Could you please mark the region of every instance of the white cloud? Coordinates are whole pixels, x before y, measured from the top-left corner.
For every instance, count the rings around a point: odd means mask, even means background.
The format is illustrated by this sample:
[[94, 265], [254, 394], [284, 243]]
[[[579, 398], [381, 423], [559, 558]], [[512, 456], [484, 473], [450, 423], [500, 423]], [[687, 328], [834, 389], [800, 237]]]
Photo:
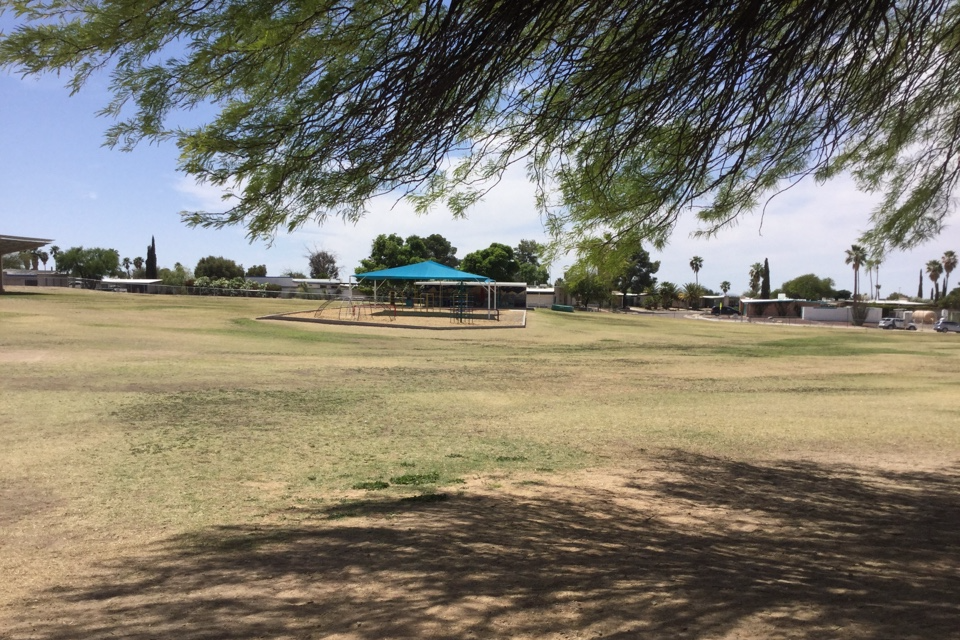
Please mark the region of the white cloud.
[[[878, 198], [858, 191], [851, 177], [840, 177], [823, 185], [807, 180], [771, 200], [763, 217], [758, 213], [745, 215], [738, 226], [720, 233], [715, 239], [697, 240], [688, 236], [696, 227], [690, 218], [682, 221], [671, 243], [660, 256], [662, 263], [660, 278], [682, 283], [694, 280], [688, 262], [695, 254], [704, 258], [704, 266], [700, 273], [701, 282], [717, 290], [721, 280], [729, 280], [736, 292], [746, 289], [749, 266], [768, 257], [771, 270], [771, 286], [776, 288], [785, 281], [806, 273], [833, 278], [837, 288], [852, 289], [853, 270], [844, 263], [845, 252], [869, 225], [869, 218]], [[916, 295], [918, 271], [926, 261], [941, 256], [945, 250], [957, 244], [955, 214], [949, 222], [953, 222], [938, 239], [909, 252], [890, 252], [880, 270], [881, 294], [897, 291], [910, 295]]]
[[212, 212], [222, 211], [229, 206], [229, 199], [225, 200], [224, 196], [228, 193], [227, 189], [206, 183], [197, 182], [193, 177], [181, 174], [176, 180], [173, 186], [178, 193], [188, 197], [188, 201], [183, 204], [183, 210], [200, 210]]
[[[769, 258], [773, 288], [806, 272], [833, 278], [838, 288], [852, 289], [852, 271], [844, 262], [845, 251], [867, 227], [876, 198], [858, 191], [850, 177], [841, 177], [820, 186], [809, 178], [769, 201], [765, 210], [743, 215], [738, 224], [709, 239], [696, 239], [689, 236], [698, 227], [692, 213], [682, 217], [669, 245], [661, 252], [652, 252], [653, 259], [662, 261], [658, 278], [680, 284], [695, 280], [688, 263], [695, 254], [705, 259], [699, 278], [704, 285], [718, 290], [720, 281], [729, 280], [737, 293], [746, 289], [749, 265]], [[409, 202], [385, 195], [370, 202], [368, 214], [355, 224], [331, 218], [322, 225], [310, 224], [290, 234], [280, 233], [270, 249], [262, 243], [247, 244], [242, 229], [207, 232], [203, 235], [230, 249], [208, 250], [202, 255], [224, 253], [246, 264], [267, 263], [271, 275], [287, 269], [306, 270], [306, 251], [315, 247], [337, 254], [342, 276], [350, 275], [368, 253], [376, 235], [395, 233], [401, 236], [441, 234], [458, 248], [458, 257], [498, 242], [514, 246], [522, 239], [546, 240], [547, 236], [534, 203], [534, 191], [521, 164], [508, 169], [502, 181], [463, 219], [454, 219], [449, 211], [440, 207], [426, 215], [417, 216]], [[928, 259], [938, 258], [947, 249], [960, 250], [960, 241], [955, 232], [957, 215], [939, 239], [910, 252], [891, 252], [881, 269], [882, 293], [895, 291], [916, 295], [919, 272]], [[190, 177], [179, 177], [175, 191], [187, 197], [183, 209], [223, 210], [222, 189], [195, 183]], [[551, 278], [558, 278], [573, 259], [569, 256], [551, 267]]]

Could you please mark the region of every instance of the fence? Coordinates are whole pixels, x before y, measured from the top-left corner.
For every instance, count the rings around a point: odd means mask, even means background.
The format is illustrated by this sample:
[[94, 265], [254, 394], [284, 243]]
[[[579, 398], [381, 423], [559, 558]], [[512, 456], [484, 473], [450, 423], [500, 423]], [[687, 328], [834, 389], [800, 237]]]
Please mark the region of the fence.
[[29, 286], [39, 286], [79, 288], [99, 291], [142, 294], [165, 295], [184, 295], [230, 297], [297, 299], [310, 300], [328, 300], [347, 299], [347, 294], [339, 292], [311, 292], [296, 290], [271, 290], [264, 288], [232, 288], [207, 286], [203, 287], [176, 285], [130, 283], [109, 283], [98, 280], [77, 278], [59, 278]]

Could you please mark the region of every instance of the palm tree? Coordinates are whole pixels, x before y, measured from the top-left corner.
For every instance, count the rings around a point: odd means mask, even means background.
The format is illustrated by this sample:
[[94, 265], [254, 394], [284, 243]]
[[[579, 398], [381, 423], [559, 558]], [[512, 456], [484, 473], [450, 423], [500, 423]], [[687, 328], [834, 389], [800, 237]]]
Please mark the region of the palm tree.
[[958, 263], [958, 258], [955, 252], [951, 250], [948, 250], [944, 252], [941, 262], [944, 272], [944, 284], [943, 291], [945, 295], [948, 293], [948, 284], [949, 276], [956, 267]]
[[671, 307], [674, 301], [678, 296], [678, 290], [676, 284], [669, 282], [662, 282], [659, 287], [659, 292], [662, 305], [665, 309]]
[[933, 301], [937, 301], [940, 297], [939, 292], [939, 279], [944, 270], [943, 264], [937, 260], [931, 260], [926, 263], [926, 271], [929, 278], [935, 285], [935, 288], [933, 297]]
[[688, 308], [695, 309], [700, 309], [700, 302], [704, 294], [704, 289], [697, 283], [686, 283], [683, 287], [681, 294], [682, 298], [686, 301]]
[[138, 271], [140, 271], [143, 267], [144, 263], [144, 259], [143, 258], [138, 256], [139, 257], [134, 258], [133, 261], [134, 268]]
[[46, 266], [50, 256], [49, 256], [48, 252], [44, 251], [40, 251], [39, 254], [39, 260], [43, 263], [44, 267], [45, 271], [46, 270]]
[[132, 263], [131, 259], [129, 257], [125, 257], [122, 261], [122, 264], [127, 273], [127, 276], [129, 279], [130, 275], [130, 270]]
[[655, 285], [652, 285], [645, 288], [643, 293], [645, 294], [644, 299], [644, 303], [647, 308], [654, 309], [660, 304], [659, 288]]
[[874, 270], [877, 265], [876, 261], [871, 257], [867, 257], [864, 261], [863, 266], [867, 273], [870, 281], [869, 292], [873, 293], [874, 287], [873, 276]]
[[690, 261], [689, 265], [695, 274], [695, 278], [696, 284], [699, 284], [698, 279], [698, 274], [703, 265], [703, 258], [699, 256], [694, 256]]
[[55, 270], [58, 270], [57, 264], [57, 260], [58, 256], [61, 252], [60, 246], [55, 245], [50, 246], [50, 254], [53, 258], [55, 263]]
[[749, 276], [750, 290], [755, 294], [759, 291], [760, 283], [763, 272], [763, 264], [758, 262], [751, 265], [749, 272]]
[[855, 274], [854, 281], [854, 292], [853, 297], [855, 301], [858, 299], [859, 287], [859, 271], [862, 265], [866, 262], [867, 258], [866, 250], [862, 246], [854, 244], [850, 249], [846, 250], [846, 255], [845, 264], [852, 265]]
[[720, 288], [724, 295], [726, 295], [728, 291], [729, 291], [731, 287], [731, 283], [728, 281], [724, 281], [719, 284]]
[[879, 285], [879, 267], [883, 264], [885, 256], [885, 247], [881, 247], [866, 259], [863, 266], [867, 269], [870, 276], [871, 284], [871, 291], [878, 289], [877, 285]]
[[875, 280], [876, 286], [879, 286], [879, 268], [883, 263], [885, 257], [883, 253], [876, 253], [873, 257]]

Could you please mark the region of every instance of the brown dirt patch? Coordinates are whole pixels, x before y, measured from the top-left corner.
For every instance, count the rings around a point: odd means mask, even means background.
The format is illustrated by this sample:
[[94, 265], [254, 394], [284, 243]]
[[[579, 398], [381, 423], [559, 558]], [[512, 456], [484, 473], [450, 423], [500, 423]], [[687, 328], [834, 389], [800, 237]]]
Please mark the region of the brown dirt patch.
[[182, 640], [276, 638], [652, 638], [711, 639], [810, 638], [958, 638], [960, 627], [960, 467], [927, 468], [917, 461], [900, 469], [862, 468], [811, 461], [749, 463], [685, 454], [638, 458], [636, 468], [615, 471], [476, 477], [436, 495], [404, 500], [371, 492], [333, 507], [300, 510], [295, 521], [276, 514], [264, 523], [232, 526], [115, 544], [99, 538], [71, 542], [77, 568], [0, 610], [0, 627], [10, 639], [177, 638]]
[[326, 309], [321, 312], [312, 310], [269, 316], [260, 319], [281, 320], [362, 326], [444, 330], [515, 328], [523, 328], [526, 323], [526, 312], [522, 310], [500, 310], [495, 317], [487, 318], [486, 311], [475, 311], [460, 317], [453, 316], [449, 311], [424, 312], [397, 307], [396, 309], [366, 308], [357, 311], [332, 309]]

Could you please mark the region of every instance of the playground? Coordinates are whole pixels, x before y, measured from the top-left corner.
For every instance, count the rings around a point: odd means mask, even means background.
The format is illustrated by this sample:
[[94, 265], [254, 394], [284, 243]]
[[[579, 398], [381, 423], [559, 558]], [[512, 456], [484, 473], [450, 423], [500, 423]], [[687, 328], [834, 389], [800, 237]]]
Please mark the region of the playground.
[[259, 319], [282, 320], [328, 324], [345, 324], [433, 330], [483, 328], [523, 328], [526, 324], [526, 313], [524, 309], [502, 308], [496, 283], [487, 277], [462, 271], [430, 261], [416, 264], [353, 275], [355, 282], [351, 285], [347, 296], [323, 300], [315, 309], [264, 316]]
[[370, 301], [359, 301], [352, 303], [343, 303], [321, 307], [317, 309], [265, 316], [260, 319], [366, 326], [379, 326], [396, 328], [441, 330], [522, 328], [526, 326], [526, 310], [499, 310], [488, 317], [485, 310], [459, 311], [455, 309], [434, 309], [412, 308]]

